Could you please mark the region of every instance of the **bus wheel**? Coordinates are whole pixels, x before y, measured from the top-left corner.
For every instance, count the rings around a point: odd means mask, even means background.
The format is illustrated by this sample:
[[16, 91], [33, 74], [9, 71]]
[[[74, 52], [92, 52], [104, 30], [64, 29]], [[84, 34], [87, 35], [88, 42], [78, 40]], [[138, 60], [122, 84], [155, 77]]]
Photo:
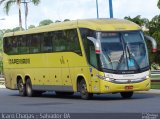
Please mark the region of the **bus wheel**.
[[126, 99], [130, 99], [133, 95], [133, 92], [122, 92], [120, 93], [122, 97], [122, 98]]
[[81, 96], [81, 98], [86, 100], [90, 99], [93, 95], [93, 94], [88, 92], [87, 90], [87, 86], [85, 80], [81, 80], [79, 85]]
[[27, 79], [26, 84], [26, 92], [28, 97], [32, 97], [34, 94], [34, 90], [33, 92], [32, 87], [31, 80], [29, 79]]
[[57, 91], [55, 92], [57, 96], [71, 96], [75, 93], [73, 92], [59, 92]]
[[17, 84], [18, 88], [20, 97], [21, 96], [26, 96], [26, 88], [25, 83], [24, 85], [22, 80], [21, 78], [18, 82], [18, 86]]
[[65, 92], [64, 94], [68, 96], [71, 96], [75, 93], [73, 92]]
[[43, 95], [41, 94], [45, 92], [43, 91], [34, 91], [34, 96], [35, 96], [39, 97]]

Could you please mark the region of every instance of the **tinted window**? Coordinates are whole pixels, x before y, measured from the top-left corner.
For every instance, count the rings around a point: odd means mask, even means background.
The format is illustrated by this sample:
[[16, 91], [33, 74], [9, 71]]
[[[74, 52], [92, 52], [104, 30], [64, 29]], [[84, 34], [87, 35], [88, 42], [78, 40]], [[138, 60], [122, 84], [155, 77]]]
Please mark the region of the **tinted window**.
[[33, 36], [29, 38], [31, 38], [30, 44], [31, 42], [30, 47], [30, 53], [39, 53], [40, 51], [40, 40], [41, 40], [43, 36], [39, 34], [40, 35], [36, 34], [35, 35], [31, 35]]
[[88, 29], [83, 28], [81, 29], [80, 30], [82, 39], [86, 55], [88, 63], [92, 66], [97, 68], [98, 67], [97, 62], [98, 64], [98, 59], [96, 54], [95, 51], [95, 47], [93, 43], [89, 40], [88, 41], [87, 37], [92, 37], [96, 38], [96, 34], [95, 31]]
[[7, 37], [9, 38], [4, 38], [4, 52], [10, 54], [17, 54], [18, 53], [18, 49], [17, 45], [18, 47], [17, 41], [17, 37]]
[[4, 38], [4, 49], [5, 53], [10, 54], [26, 54], [30, 53], [31, 54], [38, 53], [42, 53], [59, 52], [74, 52], [80, 55], [82, 55], [79, 41], [77, 31], [76, 29], [71, 29], [73, 30], [63, 30], [59, 31], [47, 32], [43, 33], [26, 35]]
[[18, 54], [25, 54], [29, 53], [29, 49], [27, 41], [26, 35], [24, 36], [19, 36], [17, 37], [18, 49]]
[[47, 53], [52, 52], [52, 35], [51, 37], [52, 33], [48, 32], [50, 33], [44, 33], [43, 35], [44, 37], [40, 39], [42, 40], [41, 43], [41, 52], [49, 52]]
[[67, 49], [66, 50], [74, 52], [79, 54], [82, 55], [81, 52], [80, 45], [78, 37], [77, 30], [75, 29], [73, 30], [66, 30], [65, 33], [66, 37]]

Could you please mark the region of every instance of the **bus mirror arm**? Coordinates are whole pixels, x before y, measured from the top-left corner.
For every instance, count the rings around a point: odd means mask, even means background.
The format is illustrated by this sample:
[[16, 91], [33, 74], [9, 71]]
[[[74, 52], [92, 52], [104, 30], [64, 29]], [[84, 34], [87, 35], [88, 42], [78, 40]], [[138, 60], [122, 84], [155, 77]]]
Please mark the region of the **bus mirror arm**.
[[149, 36], [146, 35], [144, 36], [146, 40], [150, 41], [152, 44], [152, 51], [153, 53], [157, 52], [157, 43], [155, 39]]
[[91, 41], [91, 43], [92, 41], [95, 47], [95, 51], [98, 55], [100, 52], [100, 45], [98, 41], [96, 41], [98, 40], [93, 37], [87, 37], [87, 39]]

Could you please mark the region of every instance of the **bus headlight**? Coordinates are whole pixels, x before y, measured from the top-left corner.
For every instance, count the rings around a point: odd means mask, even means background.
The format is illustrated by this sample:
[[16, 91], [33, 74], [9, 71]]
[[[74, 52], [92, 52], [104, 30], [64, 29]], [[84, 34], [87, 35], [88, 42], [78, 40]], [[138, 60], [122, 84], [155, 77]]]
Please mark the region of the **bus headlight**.
[[111, 79], [111, 78], [99, 75], [97, 75], [98, 78], [106, 81], [113, 81], [115, 79]]
[[149, 76], [144, 77], [147, 79], [151, 77]]

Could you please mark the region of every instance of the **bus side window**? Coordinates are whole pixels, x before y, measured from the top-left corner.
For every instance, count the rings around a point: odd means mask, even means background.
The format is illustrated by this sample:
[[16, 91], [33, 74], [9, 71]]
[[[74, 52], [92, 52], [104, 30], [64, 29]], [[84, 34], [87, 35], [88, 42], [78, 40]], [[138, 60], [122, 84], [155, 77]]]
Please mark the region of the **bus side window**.
[[98, 68], [98, 63], [97, 65], [98, 61], [97, 58], [97, 54], [95, 52], [95, 47], [93, 43], [94, 42], [92, 42], [86, 38], [89, 36], [93, 37], [97, 37], [96, 36], [95, 32], [89, 29], [81, 28], [80, 30], [83, 43], [85, 51], [85, 52], [87, 59], [88, 63], [92, 66], [96, 68]]
[[63, 51], [61, 52], [66, 51], [66, 47], [65, 36], [63, 31], [55, 31], [57, 32], [53, 32], [52, 37], [52, 41], [54, 49], [54, 51], [58, 51], [57, 52], [61, 51]]
[[44, 35], [44, 38], [40, 40], [42, 40], [41, 43], [41, 52], [43, 52], [47, 53], [52, 52], [52, 42], [51, 33], [50, 32], [42, 34]]
[[52, 47], [53, 52], [56, 52], [57, 50], [58, 42], [57, 37], [55, 32], [51, 32], [51, 34], [50, 34], [52, 45], [51, 43]]
[[[66, 38], [65, 31], [60, 31], [60, 32], [59, 36], [58, 34], [60, 43], [61, 49], [61, 51], [67, 51], [67, 45]], [[61, 34], [61, 35], [60, 36], [60, 34]]]
[[40, 51], [40, 39], [41, 35], [35, 34], [31, 37], [30, 51], [30, 53], [39, 53]]
[[17, 37], [13, 37], [15, 36], [11, 37], [10, 42], [11, 40], [11, 52], [10, 50], [9, 54], [18, 54], [18, 44]]
[[10, 38], [4, 38], [4, 51], [6, 54], [10, 54], [10, 52], [12, 49], [12, 44]]
[[76, 54], [82, 55], [82, 54], [79, 41], [78, 36], [77, 30], [75, 29], [70, 29], [72, 30], [68, 30], [64, 31], [66, 32], [66, 41], [67, 45], [66, 43], [67, 47], [66, 45], [68, 51], [78, 53]]
[[27, 47], [27, 40], [26, 35], [22, 36], [18, 36], [18, 54], [25, 54], [29, 53], [29, 47]]

